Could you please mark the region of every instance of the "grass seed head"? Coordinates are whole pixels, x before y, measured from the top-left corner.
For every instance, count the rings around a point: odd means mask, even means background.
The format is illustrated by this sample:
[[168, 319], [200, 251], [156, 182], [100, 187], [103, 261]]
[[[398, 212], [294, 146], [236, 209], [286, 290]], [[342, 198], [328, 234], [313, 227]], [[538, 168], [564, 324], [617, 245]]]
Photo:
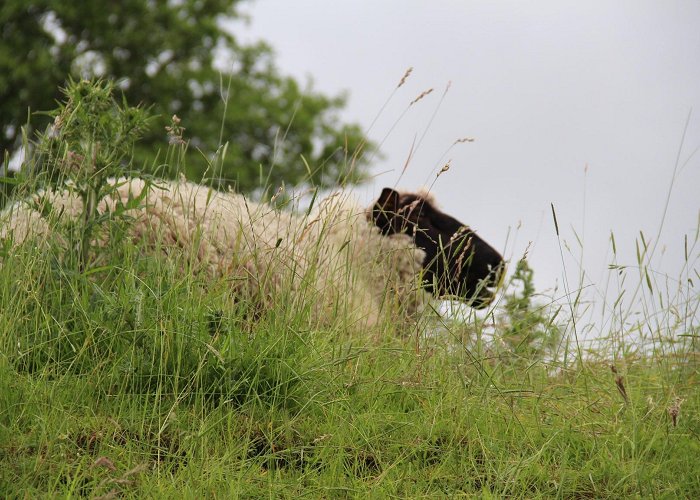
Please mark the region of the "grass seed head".
[[668, 413], [671, 418], [673, 427], [677, 427], [677, 421], [680, 414], [680, 409], [682, 404], [684, 400], [678, 397], [675, 397], [672, 403], [667, 410]]
[[463, 138], [458, 139], [452, 144], [454, 145], [462, 143], [466, 143], [468, 142], [470, 143], [475, 141], [475, 139], [470, 137], [465, 137]]
[[181, 120], [178, 116], [174, 114], [171, 119], [171, 124], [165, 127], [167, 133], [168, 139], [168, 143], [171, 145], [184, 145], [185, 143], [183, 136], [185, 128], [180, 125]]
[[281, 184], [275, 193], [270, 199], [270, 203], [274, 204], [277, 199], [282, 195], [285, 189], [285, 188], [284, 184]]
[[446, 172], [450, 169], [450, 164], [452, 160], [450, 158], [437, 174], [436, 178], [437, 177]]
[[414, 104], [428, 95], [433, 92], [433, 90], [435, 89], [431, 88], [425, 91], [424, 91], [413, 100], [409, 105], [410, 106], [414, 105]]
[[404, 74], [396, 88], [400, 88], [406, 81], [412, 72], [413, 71], [413, 67], [409, 67]]
[[625, 389], [623, 377], [619, 375], [615, 377], [615, 382], [618, 390], [622, 396], [626, 404], [627, 403], [629, 402], [628, 396]]

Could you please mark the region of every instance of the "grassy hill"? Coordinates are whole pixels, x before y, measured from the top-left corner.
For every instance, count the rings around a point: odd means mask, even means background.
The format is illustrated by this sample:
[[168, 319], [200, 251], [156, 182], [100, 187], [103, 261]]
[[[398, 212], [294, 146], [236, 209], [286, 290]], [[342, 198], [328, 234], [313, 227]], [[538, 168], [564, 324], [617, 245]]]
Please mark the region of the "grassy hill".
[[[679, 278], [683, 292], [670, 302], [655, 292], [644, 271], [639, 276], [643, 295], [656, 304], [633, 318], [612, 307], [609, 319], [594, 326], [602, 335], [586, 339], [576, 298], [548, 301], [536, 294], [526, 262], [517, 266], [499, 302], [485, 315], [466, 311], [440, 316], [429, 314], [411, 328], [388, 323], [366, 333], [342, 320], [316, 324], [287, 297], [278, 297], [273, 307], [260, 311], [234, 297], [225, 278], [213, 282], [171, 256], [145, 251], [138, 241], [115, 237], [106, 245], [94, 245], [91, 238], [106, 228], [113, 236], [130, 223], [126, 217], [104, 221], [92, 213], [80, 224], [65, 226], [62, 238], [12, 247], [7, 241], [0, 248], [0, 491], [6, 498], [65, 497], [267, 497], [271, 498], [418, 497], [634, 497], [700, 498], [700, 366], [697, 316], [700, 300], [693, 271], [697, 250], [690, 249], [688, 276]], [[101, 140], [100, 152], [116, 151], [100, 169], [82, 177], [91, 161], [74, 163], [76, 148], [94, 148], [91, 123], [122, 123], [124, 109], [117, 107], [97, 115], [86, 106], [58, 116], [82, 117], [66, 133], [37, 144], [33, 173], [12, 180], [16, 196], [73, 178], [87, 198], [103, 191], [105, 178], [138, 169], [128, 162], [128, 142]], [[165, 156], [169, 168], [177, 168], [178, 149], [185, 146], [174, 141]]]

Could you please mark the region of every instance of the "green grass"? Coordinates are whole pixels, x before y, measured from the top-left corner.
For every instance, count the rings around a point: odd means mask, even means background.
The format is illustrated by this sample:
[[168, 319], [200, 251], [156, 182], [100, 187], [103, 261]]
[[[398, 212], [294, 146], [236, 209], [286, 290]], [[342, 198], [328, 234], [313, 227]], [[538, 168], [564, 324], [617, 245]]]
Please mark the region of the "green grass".
[[[538, 306], [529, 268], [521, 262], [503, 299], [487, 317], [468, 314], [449, 319], [422, 318], [418, 327], [403, 331], [388, 323], [369, 333], [350, 328], [341, 316], [318, 327], [298, 303], [283, 295], [263, 311], [233, 295], [226, 278], [212, 282], [171, 255], [142, 248], [138, 242], [115, 238], [105, 247], [82, 246], [77, 259], [59, 241], [0, 248], [0, 495], [9, 498], [64, 497], [178, 497], [360, 498], [482, 496], [591, 498], [624, 497], [700, 498], [700, 373], [697, 315], [700, 298], [691, 276], [696, 250], [691, 245], [682, 293], [660, 299], [640, 256], [639, 304], [610, 308], [610, 316], [599, 326], [581, 323], [578, 298], [554, 308]], [[588, 329], [603, 333], [584, 348], [575, 339]], [[630, 325], [629, 307], [648, 313]], [[89, 235], [99, 231], [99, 224], [90, 226]]]
[[[117, 493], [129, 496], [266, 496], [275, 497], [396, 496], [403, 497], [456, 495], [598, 497], [633, 496], [697, 497], [700, 493], [697, 459], [700, 454], [700, 407], [697, 353], [686, 352], [684, 356], [637, 355], [615, 361], [629, 401], [623, 398], [605, 356], [570, 362], [524, 359], [486, 348], [480, 354], [451, 323], [442, 334], [418, 339], [391, 334], [377, 341], [336, 330], [308, 330], [304, 317], [283, 307], [254, 318], [225, 294], [224, 283], [203, 285], [195, 276], [178, 277], [166, 259], [142, 258], [132, 251], [119, 252], [119, 262], [107, 262], [101, 283], [79, 274], [67, 276], [47, 258], [30, 252], [14, 254], [16, 264], [0, 270], [0, 490], [7, 496], [99, 496]], [[668, 413], [676, 398], [684, 399], [675, 427]], [[461, 329], [479, 328], [476, 322]]]

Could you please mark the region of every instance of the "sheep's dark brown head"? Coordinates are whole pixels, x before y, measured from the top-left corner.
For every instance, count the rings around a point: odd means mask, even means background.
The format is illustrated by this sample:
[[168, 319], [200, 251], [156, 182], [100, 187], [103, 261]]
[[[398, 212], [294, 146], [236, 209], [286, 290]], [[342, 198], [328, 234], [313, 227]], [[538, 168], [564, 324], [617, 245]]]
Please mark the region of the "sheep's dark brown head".
[[426, 256], [423, 263], [424, 288], [439, 298], [457, 298], [476, 308], [486, 307], [494, 298], [494, 292], [490, 289], [497, 286], [504, 269], [504, 261], [500, 254], [464, 224], [437, 209], [428, 196], [412, 193], [402, 193], [386, 187], [373, 207], [371, 216], [373, 221], [384, 235], [403, 233], [412, 236], [417, 246], [426, 252]]

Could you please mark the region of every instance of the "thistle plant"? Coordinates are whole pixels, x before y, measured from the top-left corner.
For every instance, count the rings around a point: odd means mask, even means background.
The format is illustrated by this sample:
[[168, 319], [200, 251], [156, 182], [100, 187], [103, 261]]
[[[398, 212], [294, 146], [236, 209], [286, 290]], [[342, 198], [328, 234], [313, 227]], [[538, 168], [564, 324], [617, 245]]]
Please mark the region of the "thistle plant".
[[555, 321], [558, 311], [552, 314], [547, 308], [535, 304], [533, 300], [536, 294], [534, 283], [534, 273], [525, 259], [521, 259], [517, 264], [515, 271], [511, 279], [514, 286], [515, 291], [507, 295], [503, 306], [503, 313], [499, 319], [500, 326], [499, 339], [508, 352], [517, 358], [529, 361], [533, 359], [541, 359], [552, 352], [561, 340], [562, 333]]
[[[54, 111], [48, 113], [54, 117], [53, 124], [38, 138], [33, 173], [53, 190], [67, 189], [76, 193], [82, 204], [82, 213], [79, 219], [68, 224], [73, 228], [69, 232], [74, 246], [73, 250], [80, 270], [85, 270], [90, 252], [90, 247], [97, 232], [109, 222], [124, 217], [124, 212], [138, 205], [148, 191], [144, 189], [139, 199], [129, 200], [128, 206], [120, 205], [112, 213], [98, 213], [98, 201], [116, 191], [119, 183], [109, 180], [136, 174], [130, 168], [134, 144], [147, 128], [148, 116], [144, 108], [128, 106], [124, 100], [120, 103], [113, 97], [113, 82], [83, 80], [78, 82], [71, 81], [63, 91], [65, 98]], [[52, 208], [46, 200], [40, 200], [41, 210], [50, 212]]]

